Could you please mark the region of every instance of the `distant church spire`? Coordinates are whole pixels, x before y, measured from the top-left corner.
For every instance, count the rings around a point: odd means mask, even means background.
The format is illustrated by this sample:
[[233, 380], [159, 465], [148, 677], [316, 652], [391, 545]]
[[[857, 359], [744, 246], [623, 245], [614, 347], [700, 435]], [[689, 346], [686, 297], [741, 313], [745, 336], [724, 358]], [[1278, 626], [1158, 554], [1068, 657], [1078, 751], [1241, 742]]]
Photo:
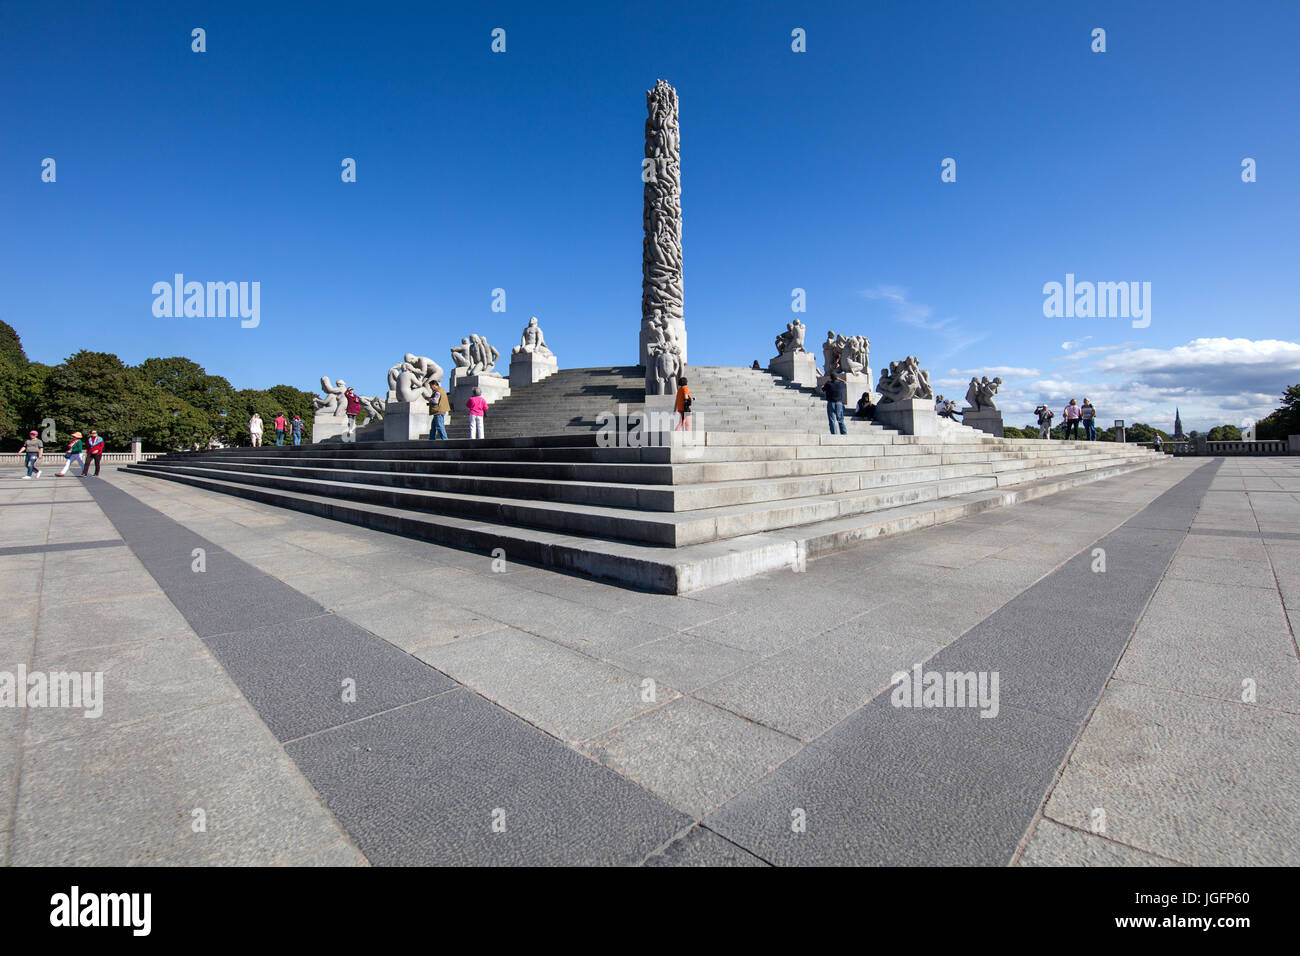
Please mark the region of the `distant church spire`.
[[1184, 438], [1179, 409], [1176, 406], [1176, 414], [1174, 426], [1174, 438]]

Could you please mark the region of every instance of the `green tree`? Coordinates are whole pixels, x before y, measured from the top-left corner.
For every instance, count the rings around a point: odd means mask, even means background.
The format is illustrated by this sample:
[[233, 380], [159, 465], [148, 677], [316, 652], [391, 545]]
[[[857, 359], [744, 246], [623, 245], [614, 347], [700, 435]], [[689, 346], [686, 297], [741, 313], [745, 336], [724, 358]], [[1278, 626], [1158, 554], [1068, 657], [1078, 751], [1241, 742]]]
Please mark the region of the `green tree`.
[[28, 361], [16, 331], [6, 323], [0, 320], [0, 439], [9, 440], [15, 438], [24, 431], [26, 414], [25, 404]]
[[1281, 398], [1281, 406], [1269, 415], [1256, 423], [1256, 438], [1263, 440], [1282, 440], [1291, 435], [1300, 434], [1300, 383], [1287, 388]]
[[1213, 441], [1238, 441], [1242, 440], [1241, 431], [1239, 427], [1231, 425], [1221, 425], [1211, 428], [1207, 436], [1208, 440]]
[[1170, 435], [1145, 423], [1135, 422], [1126, 427], [1126, 437], [1129, 442], [1153, 442], [1158, 434], [1164, 442], [1173, 440]]

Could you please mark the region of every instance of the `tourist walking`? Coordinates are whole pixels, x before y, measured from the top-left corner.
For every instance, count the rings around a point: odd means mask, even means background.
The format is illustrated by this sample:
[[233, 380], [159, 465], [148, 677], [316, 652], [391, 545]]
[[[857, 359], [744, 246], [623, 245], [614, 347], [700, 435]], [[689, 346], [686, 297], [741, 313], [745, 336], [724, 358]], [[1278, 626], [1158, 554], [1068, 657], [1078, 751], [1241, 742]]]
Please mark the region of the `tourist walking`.
[[283, 446], [287, 423], [285, 415], [282, 411], [274, 420], [274, 425], [276, 436], [276, 446]]
[[844, 419], [844, 408], [847, 398], [847, 386], [834, 372], [830, 372], [827, 379], [822, 388], [827, 404], [827, 415], [830, 434], [836, 434], [836, 427], [838, 423], [839, 434], [846, 435], [847, 431]]
[[467, 401], [465, 406], [469, 413], [470, 433], [470, 439], [481, 439], [485, 438], [484, 417], [488, 406], [486, 400], [482, 398], [481, 388], [475, 387], [472, 395]]
[[1063, 438], [1068, 439], [1073, 438], [1078, 440], [1078, 428], [1081, 412], [1077, 403], [1077, 400], [1072, 398], [1064, 410], [1064, 433]]
[[1054, 414], [1045, 404], [1036, 407], [1035, 412], [1038, 422], [1040, 439], [1051, 439], [1051, 434], [1052, 421]]
[[260, 447], [262, 444], [263, 428], [263, 422], [260, 413], [254, 412], [248, 424], [251, 443], [252, 447]]
[[688, 380], [684, 375], [679, 381], [679, 385], [675, 398], [675, 412], [678, 420], [674, 430], [691, 431], [691, 410], [694, 399], [688, 387]]
[[62, 477], [67, 473], [69, 468], [74, 462], [79, 466], [83, 465], [81, 453], [83, 448], [82, 433], [76, 430], [72, 435], [71, 440], [65, 454], [65, 463], [62, 469], [56, 473], [56, 477]]
[[295, 414], [290, 424], [292, 439], [293, 446], [301, 446], [305, 425], [299, 414]]
[[1081, 418], [1085, 431], [1086, 439], [1090, 441], [1096, 441], [1095, 419], [1096, 409], [1085, 396], [1081, 410]]
[[451, 411], [449, 398], [446, 390], [442, 388], [440, 380], [434, 380], [432, 384], [432, 393], [429, 400], [429, 404], [433, 415], [433, 426], [430, 437], [431, 440], [448, 440], [446, 425]]
[[35, 477], [40, 478], [41, 472], [37, 466], [43, 454], [43, 442], [39, 439], [37, 430], [31, 430], [28, 438], [19, 449], [20, 453], [25, 455], [26, 474], [22, 480], [29, 480]]
[[104, 441], [97, 433], [95, 429], [91, 429], [86, 444], [86, 456], [82, 472], [82, 477], [86, 477], [93, 461], [95, 469], [94, 476], [99, 477], [102, 456], [104, 449]]

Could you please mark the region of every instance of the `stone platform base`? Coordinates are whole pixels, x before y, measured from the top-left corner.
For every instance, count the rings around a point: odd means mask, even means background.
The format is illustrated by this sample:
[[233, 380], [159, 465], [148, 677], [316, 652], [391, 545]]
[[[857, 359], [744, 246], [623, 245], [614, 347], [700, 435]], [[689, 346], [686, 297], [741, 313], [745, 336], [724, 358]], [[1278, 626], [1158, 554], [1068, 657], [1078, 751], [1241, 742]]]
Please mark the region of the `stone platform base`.
[[1001, 411], [996, 409], [986, 409], [976, 410], [968, 407], [962, 413], [961, 423], [975, 429], [1000, 438], [1004, 436], [1003, 419]]
[[329, 416], [314, 418], [312, 429], [312, 444], [328, 441], [351, 441], [353, 436], [349, 429], [349, 425], [346, 417]]
[[452, 411], [464, 411], [465, 404], [472, 395], [475, 388], [479, 388], [483, 397], [489, 406], [497, 401], [510, 395], [510, 381], [499, 374], [463, 374], [462, 370], [458, 369], [453, 373], [449, 393]]
[[900, 402], [894, 402], [877, 405], [874, 422], [878, 425], [895, 430], [905, 435], [919, 435], [930, 436], [939, 434], [939, 426], [934, 399], [913, 399]]
[[385, 408], [383, 423], [383, 441], [413, 441], [427, 438], [432, 427], [432, 419], [427, 402], [412, 403], [398, 402], [388, 402]]
[[512, 354], [508, 382], [510, 388], [516, 388], [536, 383], [558, 372], [558, 361], [554, 355], [547, 356], [536, 353], [518, 352]]
[[772, 359], [769, 363], [768, 371], [772, 374], [796, 384], [808, 387], [817, 387], [818, 377], [814, 356], [808, 352], [788, 352]]

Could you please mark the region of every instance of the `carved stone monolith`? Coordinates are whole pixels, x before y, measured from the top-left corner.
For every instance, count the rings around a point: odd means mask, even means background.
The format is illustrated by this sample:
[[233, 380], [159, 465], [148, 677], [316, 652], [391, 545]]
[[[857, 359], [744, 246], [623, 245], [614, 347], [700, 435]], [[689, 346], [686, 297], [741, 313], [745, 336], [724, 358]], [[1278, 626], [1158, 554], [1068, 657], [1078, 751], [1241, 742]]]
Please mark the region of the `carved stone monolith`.
[[660, 80], [646, 95], [648, 116], [645, 126], [645, 158], [642, 175], [644, 182], [643, 229], [643, 288], [641, 326], [638, 347], [638, 364], [649, 368], [652, 363], [649, 345], [660, 337], [656, 328], [662, 320], [667, 322], [684, 367], [687, 360], [687, 339], [684, 319], [680, 163], [677, 92], [665, 81]]

